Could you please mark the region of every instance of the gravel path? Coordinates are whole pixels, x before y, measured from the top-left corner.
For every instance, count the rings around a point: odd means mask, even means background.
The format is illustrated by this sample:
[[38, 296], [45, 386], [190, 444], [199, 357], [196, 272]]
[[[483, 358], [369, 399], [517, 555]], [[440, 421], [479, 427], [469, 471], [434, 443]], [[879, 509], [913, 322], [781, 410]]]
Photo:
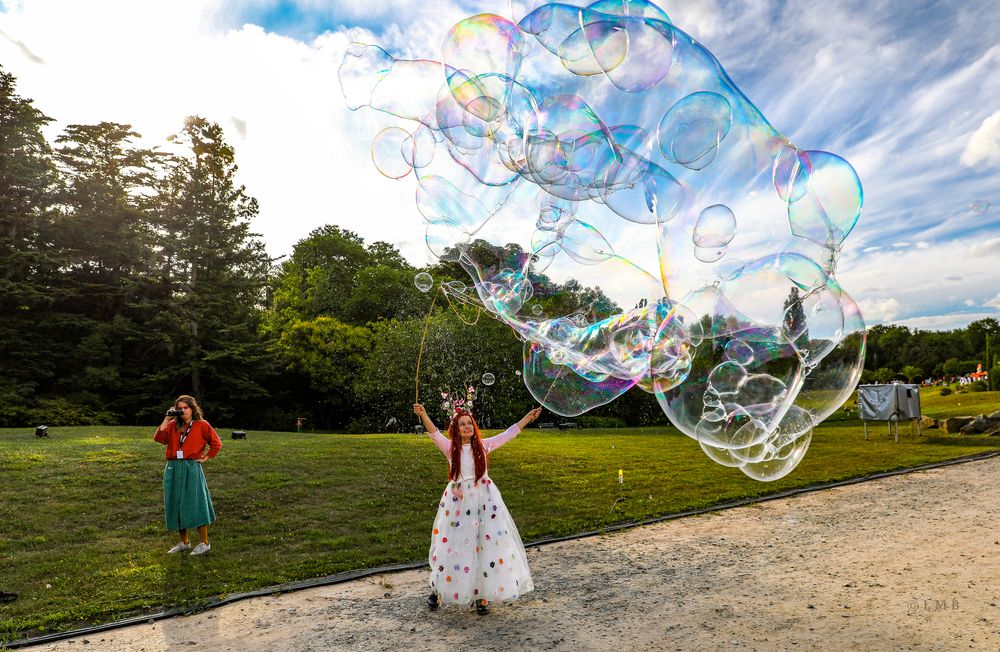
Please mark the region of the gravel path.
[[152, 652], [206, 647], [213, 650], [414, 650], [562, 650], [821, 649], [838, 650], [917, 649], [921, 650], [1000, 649], [1000, 535], [994, 525], [1000, 512], [1000, 457], [849, 486], [528, 550], [536, 591], [483, 617], [466, 610], [427, 612], [427, 571], [409, 571], [278, 596], [244, 601], [207, 612], [35, 647], [42, 650], [119, 650]]

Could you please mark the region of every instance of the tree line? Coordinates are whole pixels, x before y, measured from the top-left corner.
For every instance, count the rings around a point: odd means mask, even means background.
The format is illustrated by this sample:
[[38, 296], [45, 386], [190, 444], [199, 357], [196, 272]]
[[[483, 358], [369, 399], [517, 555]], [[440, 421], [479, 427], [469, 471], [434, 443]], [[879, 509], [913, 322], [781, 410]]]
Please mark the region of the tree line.
[[[277, 265], [252, 227], [259, 205], [236, 180], [236, 154], [219, 125], [198, 116], [188, 117], [174, 135], [155, 148], [139, 147], [140, 135], [127, 124], [69, 125], [50, 143], [43, 133], [52, 119], [17, 93], [16, 79], [0, 67], [0, 426], [155, 423], [177, 394], [195, 394], [216, 425], [288, 430], [302, 417], [307, 428], [371, 432], [380, 430], [391, 416], [408, 426], [415, 393], [416, 361], [425, 332], [418, 396], [433, 412], [444, 399], [475, 388], [478, 417], [497, 428], [519, 417], [532, 402], [519, 374], [524, 346], [511, 329], [466, 307], [441, 300], [431, 312], [432, 297], [413, 286], [414, 274], [427, 270], [439, 282], [468, 279], [457, 263], [443, 262], [421, 270], [411, 266], [391, 243], [367, 243], [353, 232], [329, 224], [311, 232]], [[956, 332], [936, 333], [876, 325], [868, 335], [867, 368], [898, 376], [909, 363], [923, 375], [964, 372], [982, 358], [1000, 330], [995, 320], [982, 320]], [[601, 291], [572, 281], [560, 285], [543, 276], [533, 279], [536, 300], [552, 315], [587, 310], [601, 314], [615, 308]], [[637, 389], [580, 419], [598, 425], [641, 425], [667, 422], [653, 397]], [[524, 253], [509, 245], [494, 252], [501, 258]], [[479, 381], [487, 371], [497, 378], [492, 386]]]
[[990, 374], [990, 389], [1000, 390], [1000, 322], [995, 318], [983, 318], [972, 322], [963, 328], [947, 331], [926, 331], [898, 325], [877, 325], [869, 328], [867, 334], [866, 366], [861, 382], [889, 382], [896, 379], [917, 382], [925, 380], [959, 377], [975, 372], [980, 368]]
[[[432, 297], [413, 286], [416, 270], [387, 242], [366, 243], [356, 234], [330, 224], [312, 231], [279, 266], [267, 254], [260, 236], [251, 230], [259, 205], [236, 180], [235, 152], [219, 125], [199, 117], [188, 117], [175, 135], [153, 149], [138, 146], [140, 135], [126, 124], [69, 125], [50, 143], [42, 132], [52, 119], [17, 93], [15, 77], [0, 70], [0, 426], [154, 423], [177, 394], [193, 393], [216, 424], [289, 431], [301, 417], [308, 428], [375, 431], [391, 417], [409, 425], [418, 348], [426, 326], [419, 396], [432, 410], [443, 401], [439, 393], [464, 394], [474, 386], [480, 416], [496, 427], [521, 416], [532, 400], [516, 372], [521, 366], [522, 344], [510, 329], [485, 317], [469, 327], [476, 315], [443, 301], [430, 313]], [[571, 282], [561, 286], [541, 277], [536, 291], [541, 301], [564, 312], [607, 301], [599, 291]], [[634, 395], [594, 417], [640, 423], [663, 419], [653, 397]], [[445, 263], [426, 269], [439, 281], [467, 278], [457, 264]], [[479, 382], [486, 372], [496, 375], [494, 386]]]

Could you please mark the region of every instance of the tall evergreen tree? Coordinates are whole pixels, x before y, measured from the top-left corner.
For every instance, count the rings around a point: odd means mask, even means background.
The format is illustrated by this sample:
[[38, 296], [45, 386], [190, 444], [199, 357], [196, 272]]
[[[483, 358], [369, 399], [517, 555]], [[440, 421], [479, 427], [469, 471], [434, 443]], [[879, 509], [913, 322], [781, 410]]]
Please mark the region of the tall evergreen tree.
[[802, 299], [800, 295], [798, 287], [793, 286], [783, 304], [784, 310], [784, 318], [783, 322], [785, 331], [794, 337], [794, 342], [805, 344], [809, 342], [809, 334], [806, 325], [806, 321]]
[[131, 418], [141, 395], [146, 362], [144, 354], [158, 337], [146, 327], [149, 281], [154, 259], [150, 193], [155, 184], [154, 173], [155, 151], [133, 146], [132, 141], [140, 136], [127, 125], [105, 122], [94, 125], [70, 125], [58, 139], [58, 160], [67, 182], [60, 196], [62, 212], [57, 245], [66, 260], [61, 279], [70, 292], [62, 307], [75, 315], [75, 357], [60, 385], [62, 392], [84, 403], [99, 401]]
[[54, 226], [52, 202], [59, 180], [53, 163], [51, 150], [41, 131], [51, 119], [34, 107], [32, 101], [17, 95], [15, 77], [0, 68], [0, 343], [0, 425], [12, 425], [26, 420], [26, 410], [56, 377], [65, 360], [65, 349], [58, 338], [59, 325], [49, 318], [48, 312], [57, 292], [53, 280], [61, 265], [51, 244]]
[[239, 407], [268, 394], [261, 382], [272, 365], [256, 331], [271, 263], [257, 234], [250, 233], [250, 222], [258, 214], [258, 203], [234, 182], [237, 169], [234, 149], [225, 142], [222, 128], [200, 117], [189, 117], [180, 133], [170, 139], [181, 151], [169, 162], [169, 170], [160, 192], [161, 280], [170, 286], [173, 298], [172, 309], [159, 316], [170, 335], [164, 350], [168, 359], [157, 377], [169, 394], [187, 390], [211, 407], [213, 414], [224, 419], [235, 415]]

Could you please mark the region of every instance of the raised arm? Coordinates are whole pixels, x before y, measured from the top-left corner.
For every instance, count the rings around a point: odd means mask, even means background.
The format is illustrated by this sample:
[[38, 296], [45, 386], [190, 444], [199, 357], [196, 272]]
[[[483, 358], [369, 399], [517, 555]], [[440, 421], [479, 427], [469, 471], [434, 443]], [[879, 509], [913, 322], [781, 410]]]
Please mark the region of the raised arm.
[[413, 407], [414, 413], [419, 416], [426, 431], [440, 451], [447, 457], [450, 451], [450, 441], [442, 435], [427, 414], [423, 404], [416, 403]]
[[416, 402], [413, 406], [413, 411], [421, 420], [423, 426], [428, 433], [435, 432], [439, 430], [434, 424], [428, 415], [423, 405]]
[[541, 414], [542, 409], [540, 406], [535, 408], [530, 411], [516, 424], [518, 428], [523, 430], [524, 427], [536, 420]]
[[157, 428], [154, 434], [154, 441], [158, 442], [164, 445], [169, 444], [169, 436], [168, 427], [173, 418], [169, 416], [165, 416], [163, 421]]

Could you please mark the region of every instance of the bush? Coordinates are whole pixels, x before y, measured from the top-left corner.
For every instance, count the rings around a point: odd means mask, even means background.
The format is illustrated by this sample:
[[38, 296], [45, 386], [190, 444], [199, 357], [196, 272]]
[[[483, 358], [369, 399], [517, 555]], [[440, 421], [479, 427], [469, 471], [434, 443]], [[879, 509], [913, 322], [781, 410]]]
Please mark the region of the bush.
[[627, 427], [626, 421], [618, 417], [608, 416], [581, 416], [575, 420], [581, 428], [600, 428], [604, 429], [611, 428], [622, 428]]
[[976, 381], [968, 384], [968, 390], [971, 392], [984, 392], [989, 391], [986, 382], [982, 381]]
[[951, 394], [952, 394], [952, 389], [946, 386], [941, 388], [939, 392], [940, 396], [947, 396]]

